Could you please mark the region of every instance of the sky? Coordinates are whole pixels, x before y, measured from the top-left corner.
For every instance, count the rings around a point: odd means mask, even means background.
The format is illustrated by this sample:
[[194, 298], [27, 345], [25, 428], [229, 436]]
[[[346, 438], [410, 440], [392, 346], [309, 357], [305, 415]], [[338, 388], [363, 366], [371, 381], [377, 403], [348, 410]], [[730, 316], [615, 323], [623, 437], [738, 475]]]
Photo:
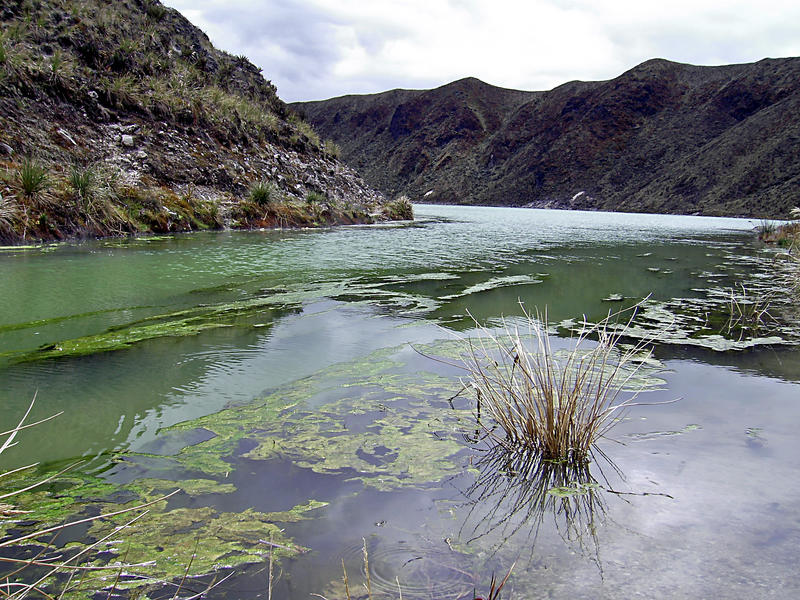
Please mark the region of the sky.
[[660, 58], [700, 65], [712, 65], [751, 62], [767, 57], [800, 56], [800, 2], [796, 0], [491, 0], [166, 0], [165, 4], [181, 11], [191, 22], [207, 33], [216, 47], [236, 55], [246, 55], [277, 87], [279, 96], [286, 102], [323, 99], [348, 94], [374, 93], [396, 88], [428, 89], [471, 75], [496, 86], [527, 90], [548, 90], [570, 80], [608, 80], [648, 59]]

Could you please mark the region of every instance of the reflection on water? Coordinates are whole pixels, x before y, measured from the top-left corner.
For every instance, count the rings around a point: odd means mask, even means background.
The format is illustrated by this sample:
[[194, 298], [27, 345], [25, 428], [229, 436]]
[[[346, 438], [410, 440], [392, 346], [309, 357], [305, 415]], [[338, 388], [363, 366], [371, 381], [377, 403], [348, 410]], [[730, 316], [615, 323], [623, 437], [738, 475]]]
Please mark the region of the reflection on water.
[[[606, 506], [603, 496], [606, 489], [593, 475], [591, 463], [585, 462], [544, 460], [538, 455], [527, 452], [513, 452], [501, 447], [487, 449], [475, 463], [478, 474], [476, 481], [464, 494], [470, 499], [471, 507], [466, 517], [462, 532], [472, 533], [463, 543], [471, 544], [477, 541], [484, 548], [490, 547], [492, 554], [520, 534], [524, 541], [514, 540], [515, 547], [528, 547], [533, 554], [537, 534], [545, 518], [550, 519], [558, 533], [567, 544], [576, 544], [581, 551], [588, 549], [597, 555], [597, 529], [605, 520]], [[607, 467], [617, 477], [622, 476], [613, 463], [606, 459]], [[599, 478], [608, 481], [600, 471]], [[594, 470], [601, 471], [596, 464]]]

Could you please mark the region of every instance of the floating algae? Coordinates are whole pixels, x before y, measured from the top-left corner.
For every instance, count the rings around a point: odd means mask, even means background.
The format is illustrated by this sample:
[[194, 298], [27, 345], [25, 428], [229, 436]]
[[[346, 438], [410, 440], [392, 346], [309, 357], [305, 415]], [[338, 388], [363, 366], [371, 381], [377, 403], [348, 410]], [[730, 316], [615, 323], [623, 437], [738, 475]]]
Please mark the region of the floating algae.
[[678, 436], [689, 432], [702, 429], [702, 426], [697, 424], [689, 424], [679, 430], [647, 432], [645, 433], [636, 433], [628, 434], [626, 437], [634, 441], [648, 441], [668, 437]]
[[542, 278], [538, 276], [524, 275], [511, 275], [513, 276], [496, 277], [489, 280], [469, 287], [459, 293], [442, 296], [440, 296], [440, 300], [449, 300], [463, 297], [503, 287], [510, 287], [524, 285], [539, 284], [543, 282]]
[[206, 330], [237, 326], [237, 320], [268, 311], [273, 302], [266, 299], [258, 298], [247, 301], [234, 302], [212, 307], [199, 307], [146, 318], [123, 326], [113, 327], [99, 334], [66, 340], [14, 357], [16, 362], [27, 362], [46, 359], [84, 356], [98, 353], [123, 349], [143, 341], [157, 338], [196, 335]]
[[[156, 479], [141, 479], [118, 485], [91, 474], [77, 472], [60, 475], [33, 490], [15, 496], [15, 500], [26, 510], [21, 519], [0, 519], [0, 534], [5, 535], [13, 530], [19, 537], [51, 526], [77, 521], [91, 515], [115, 513], [128, 508], [127, 512], [92, 521], [88, 529], [89, 540], [96, 540], [114, 534], [97, 547], [97, 554], [88, 554], [81, 566], [100, 568], [117, 559], [134, 566], [126, 569], [126, 576], [115, 584], [118, 589], [162, 584], [183, 577], [190, 564], [192, 577], [247, 563], [261, 562], [271, 549], [264, 541], [269, 540], [273, 545], [273, 561], [299, 554], [308, 550], [293, 542], [279, 525], [309, 519], [312, 512], [324, 508], [328, 504], [311, 499], [288, 510], [276, 512], [261, 512], [251, 509], [236, 513], [218, 511], [212, 507], [169, 509], [165, 495], [177, 489], [191, 496], [235, 492], [233, 485], [206, 479], [190, 479], [179, 481]], [[50, 553], [64, 557], [83, 548], [85, 544], [68, 543], [65, 549], [50, 546], [52, 534], [35, 541], [46, 561]], [[20, 481], [40, 480], [47, 476], [29, 469], [22, 480], [2, 482], [9, 488], [19, 488]], [[138, 506], [151, 502], [146, 515], [132, 523], [143, 511]], [[64, 531], [68, 541], [72, 530], [68, 526]], [[115, 578], [112, 572], [109, 585]]]
[[[180, 508], [163, 512], [153, 511], [132, 525], [126, 526], [119, 538], [107, 541], [100, 548], [105, 552], [112, 553], [128, 563], [149, 565], [135, 578], [119, 588], [161, 583], [181, 577], [190, 564], [192, 573], [205, 574], [243, 564], [261, 562], [271, 549], [264, 540], [270, 540], [275, 544], [274, 557], [278, 559], [304, 553], [307, 549], [292, 542], [275, 522], [273, 516], [250, 509], [237, 513], [219, 512], [210, 507]], [[109, 524], [95, 520], [90, 530], [90, 535], [100, 537], [108, 533]], [[130, 521], [130, 515], [119, 515], [111, 521], [120, 527]]]
[[[166, 431], [188, 431], [201, 428], [215, 434], [213, 438], [184, 449], [174, 458], [188, 470], [217, 474], [228, 472], [234, 459], [258, 460], [288, 459], [298, 466], [320, 473], [347, 472], [367, 486], [385, 490], [399, 487], [424, 485], [460, 471], [460, 466], [454, 457], [464, 447], [459, 437], [463, 422], [472, 416], [469, 410], [453, 410], [446, 401], [458, 386], [453, 379], [426, 372], [403, 373], [403, 363], [391, 357], [404, 349], [399, 347], [380, 351], [356, 361], [336, 365], [286, 386], [248, 405], [228, 408], [217, 413], [170, 427]], [[241, 451], [243, 441], [247, 441], [247, 450]]]
[[[275, 318], [292, 311], [298, 311], [304, 302], [324, 297], [356, 303], [363, 302], [392, 308], [399, 315], [410, 315], [434, 311], [440, 304], [434, 300], [417, 295], [383, 289], [391, 281], [365, 282], [356, 278], [307, 285], [285, 286], [279, 289], [264, 290], [257, 296], [243, 300], [206, 305], [154, 315], [122, 325], [111, 327], [100, 333], [57, 341], [32, 351], [20, 352], [7, 352], [0, 355], [18, 363], [58, 358], [76, 357], [124, 349], [141, 342], [159, 338], [193, 336], [213, 329], [239, 327], [264, 327], [270, 325]], [[58, 320], [47, 320], [2, 326], [6, 330], [20, 329], [54, 323]], [[75, 316], [84, 317], [94, 313]]]

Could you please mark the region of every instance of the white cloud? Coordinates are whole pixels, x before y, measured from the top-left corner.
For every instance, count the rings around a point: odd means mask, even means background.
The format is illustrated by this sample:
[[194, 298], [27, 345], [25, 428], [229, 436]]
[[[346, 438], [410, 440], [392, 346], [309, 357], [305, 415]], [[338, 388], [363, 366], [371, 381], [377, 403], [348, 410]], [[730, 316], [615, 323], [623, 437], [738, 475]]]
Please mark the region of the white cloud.
[[800, 2], [779, 0], [766, 0], [757, 6], [748, 0], [674, 0], [670, 2], [641, 0], [371, 0], [167, 0], [209, 35], [217, 46], [236, 54], [246, 54], [278, 87], [279, 94], [287, 101], [323, 98], [350, 93], [376, 92], [397, 87], [434, 87], [465, 76], [474, 76], [496, 85], [524, 89], [548, 89], [572, 79], [609, 79], [649, 58], [658, 57], [697, 64], [718, 64], [754, 61], [764, 57], [800, 55], [800, 40], [795, 27], [800, 21]]

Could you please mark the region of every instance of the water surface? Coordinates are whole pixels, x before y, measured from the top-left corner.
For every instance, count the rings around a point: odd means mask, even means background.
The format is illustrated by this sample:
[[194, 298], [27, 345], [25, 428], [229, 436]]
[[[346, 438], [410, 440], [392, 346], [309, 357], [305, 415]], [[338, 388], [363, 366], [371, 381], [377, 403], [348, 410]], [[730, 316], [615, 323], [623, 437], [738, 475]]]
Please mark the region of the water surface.
[[[281, 598], [341, 597], [341, 558], [359, 586], [362, 545], [367, 544], [374, 590], [392, 596], [400, 580], [404, 598], [468, 598], [517, 561], [508, 589], [512, 598], [724, 597], [729, 598], [791, 597], [800, 587], [795, 571], [800, 525], [796, 434], [800, 362], [793, 344], [770, 343], [725, 352], [714, 328], [726, 295], [743, 283], [752, 296], [769, 291], [783, 265], [775, 250], [756, 245], [749, 220], [510, 209], [416, 206], [416, 223], [303, 231], [228, 232], [66, 244], [0, 252], [0, 375], [1, 429], [6, 429], [37, 392], [35, 418], [66, 411], [2, 457], [4, 466], [85, 458], [84, 470], [123, 486], [138, 481], [211, 481], [217, 487], [184, 491], [170, 501], [167, 511], [204, 510], [220, 515], [276, 514], [315, 501], [301, 519], [279, 521], [286, 537], [311, 551], [282, 561]], [[635, 407], [601, 447], [617, 466], [596, 464], [601, 490], [594, 493], [576, 527], [552, 501], [536, 514], [511, 510], [520, 487], [495, 481], [492, 495], [479, 486], [481, 453], [469, 442], [472, 410], [464, 398], [447, 403], [459, 389], [459, 371], [426, 356], [451, 352], [454, 336], [474, 334], [474, 320], [490, 324], [538, 307], [553, 324], [600, 317], [645, 299], [651, 315], [674, 315], [680, 332], [655, 348], [663, 368], [645, 399], [656, 406]], [[264, 596], [264, 562], [238, 567], [236, 576], [212, 593], [222, 597]], [[761, 332], [779, 341], [792, 341], [789, 330]]]

